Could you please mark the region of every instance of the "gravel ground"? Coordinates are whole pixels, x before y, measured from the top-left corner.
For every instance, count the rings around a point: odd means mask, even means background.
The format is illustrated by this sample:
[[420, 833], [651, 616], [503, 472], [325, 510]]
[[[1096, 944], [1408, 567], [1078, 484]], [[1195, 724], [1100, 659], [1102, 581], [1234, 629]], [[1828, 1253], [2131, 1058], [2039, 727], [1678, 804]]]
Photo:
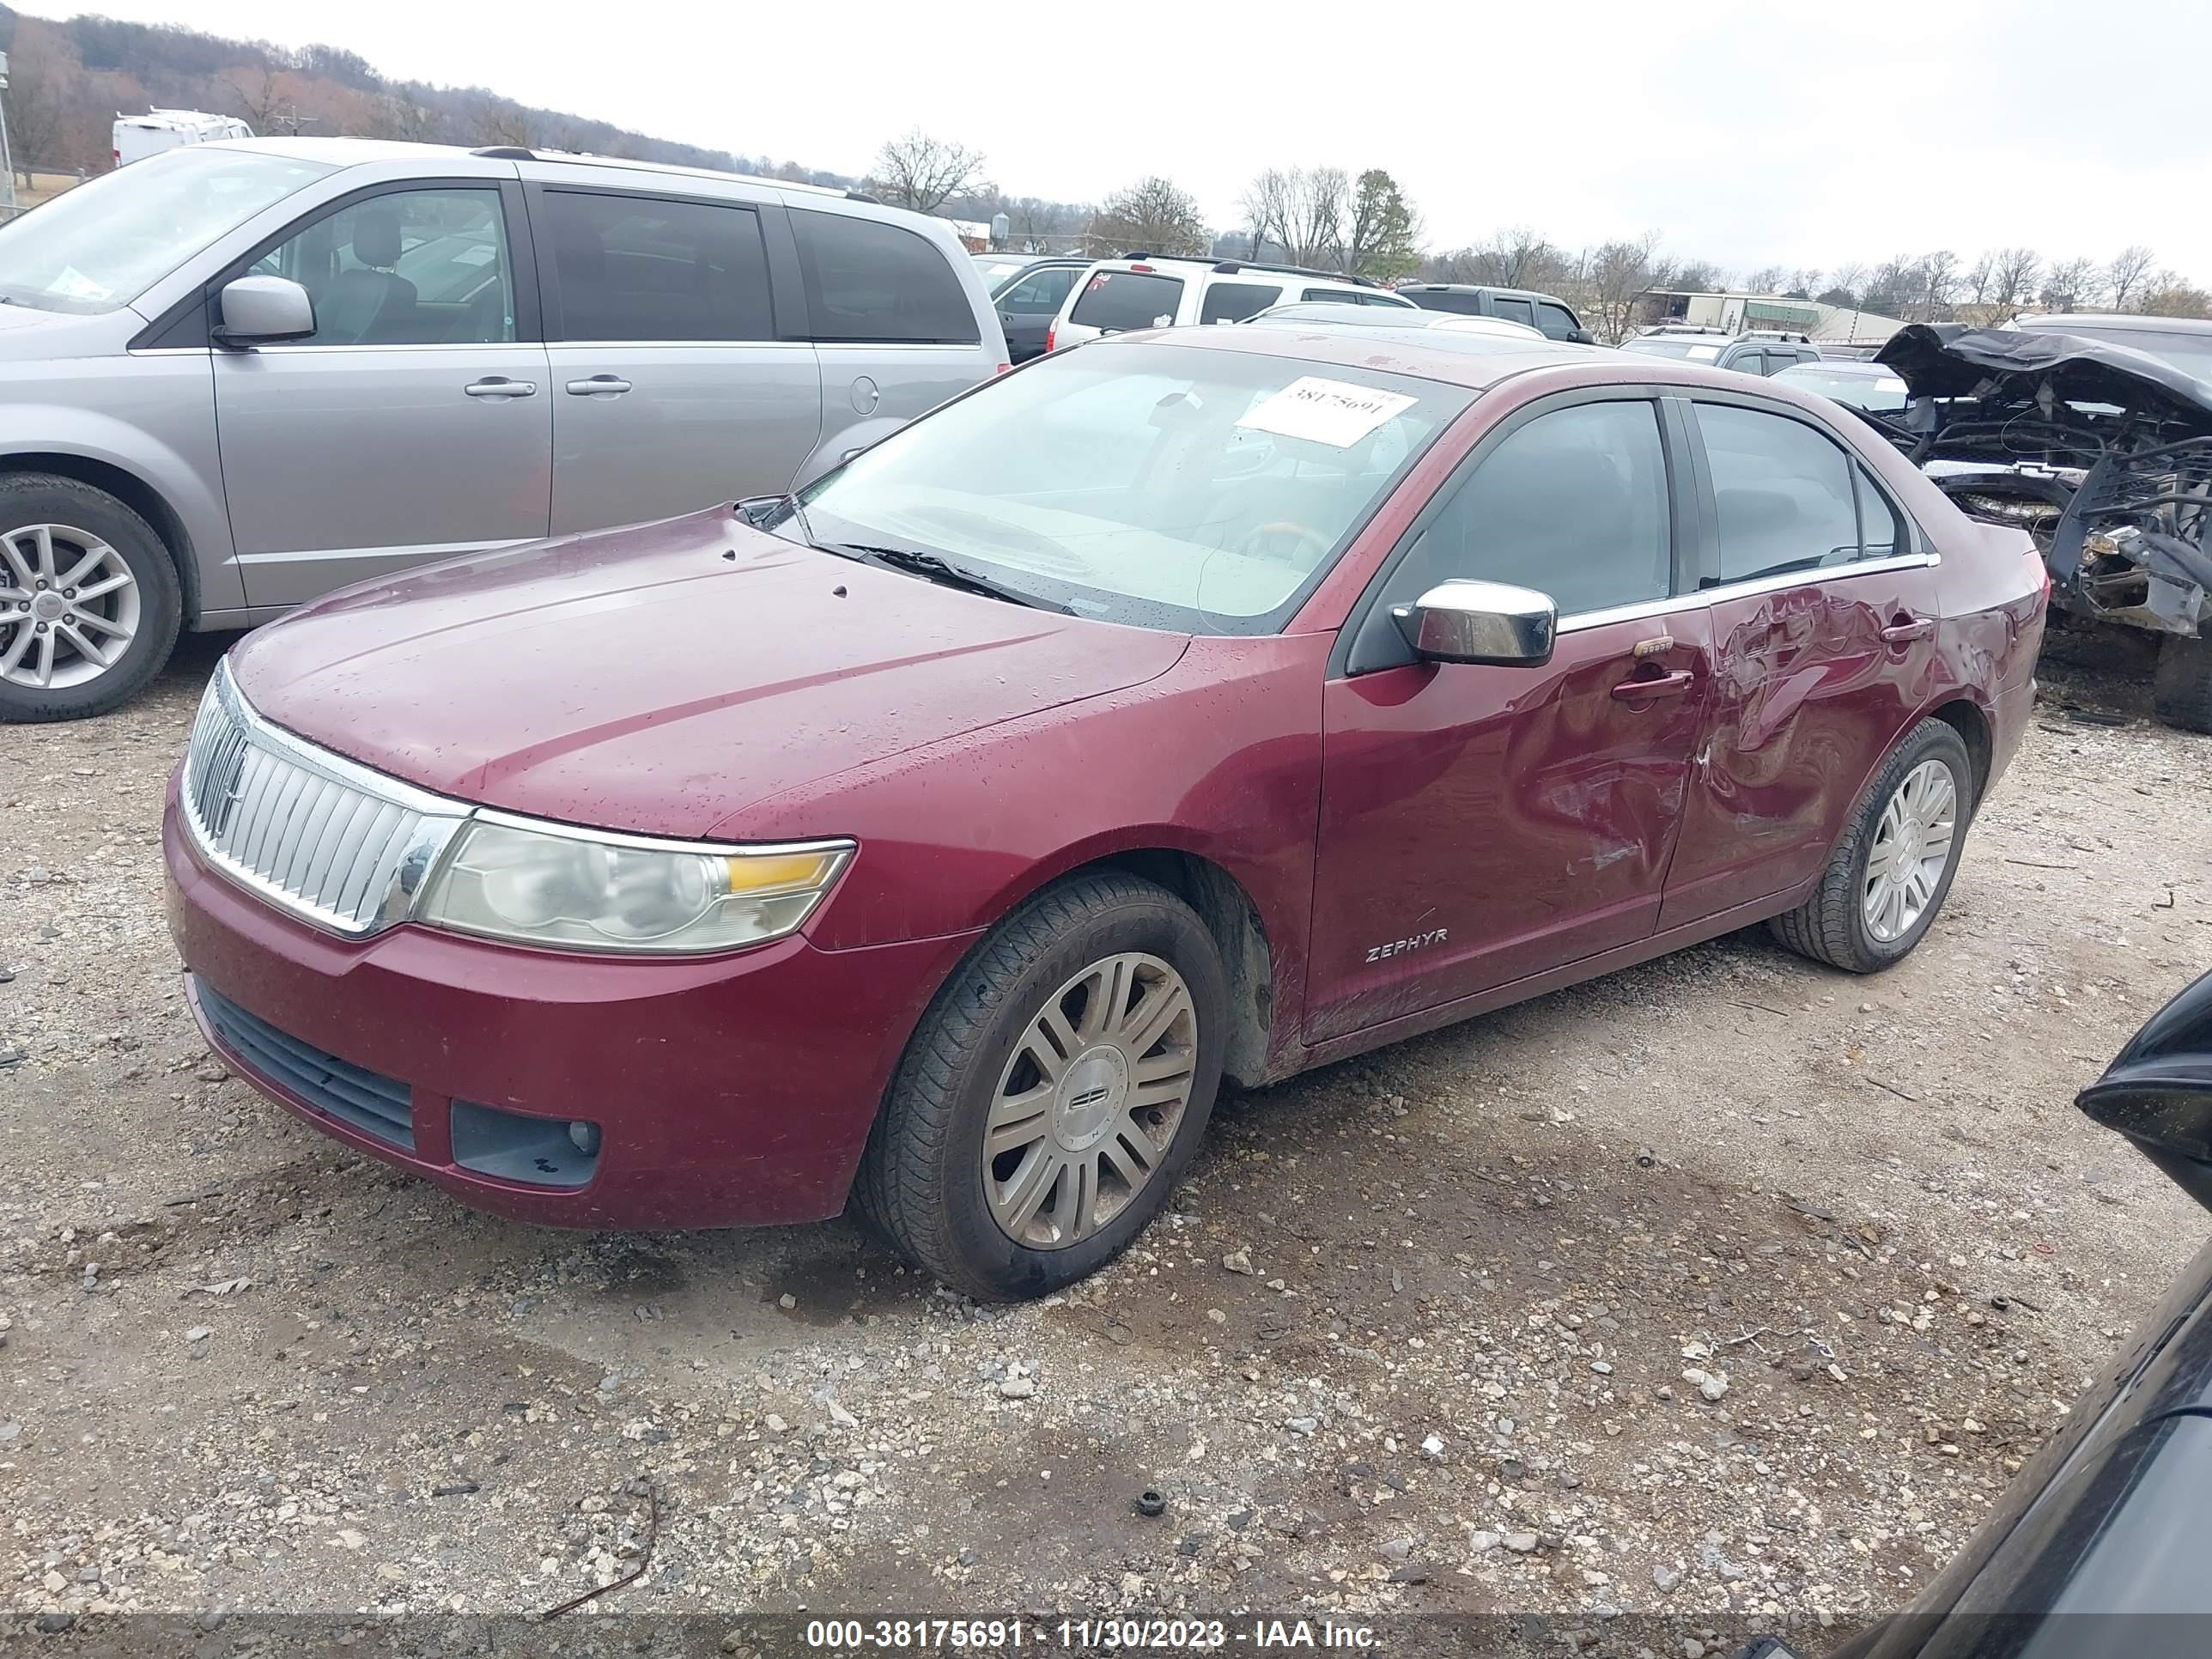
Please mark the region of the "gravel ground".
[[656, 1529], [647, 1571], [589, 1613], [1157, 1611], [1666, 1614], [1684, 1630], [1779, 1613], [1856, 1624], [1905, 1600], [1960, 1542], [2203, 1234], [2203, 1213], [2068, 1102], [2145, 1016], [2212, 959], [2212, 744], [2146, 724], [2147, 681], [2136, 659], [2055, 661], [2025, 751], [1976, 826], [1945, 916], [1911, 960], [1878, 980], [1846, 979], [1745, 933], [1224, 1104], [1175, 1208], [1117, 1266], [1073, 1293], [1012, 1311], [973, 1307], [918, 1279], [845, 1221], [775, 1232], [578, 1237], [482, 1217], [299, 1126], [212, 1062], [184, 1010], [161, 907], [157, 820], [162, 787], [216, 647], [191, 641], [155, 693], [115, 717], [68, 727], [0, 728], [0, 1605], [24, 1616], [131, 1610], [500, 1614], [538, 1610], [631, 1571]]

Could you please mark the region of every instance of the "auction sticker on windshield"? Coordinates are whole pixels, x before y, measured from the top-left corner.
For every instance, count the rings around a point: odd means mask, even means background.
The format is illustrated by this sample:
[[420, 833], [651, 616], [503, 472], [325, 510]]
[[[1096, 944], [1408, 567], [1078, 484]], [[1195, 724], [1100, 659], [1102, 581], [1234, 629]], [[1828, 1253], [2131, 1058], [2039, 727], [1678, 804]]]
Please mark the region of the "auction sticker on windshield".
[[1346, 448], [1361, 441], [1390, 419], [1414, 404], [1416, 398], [1323, 378], [1303, 376], [1255, 405], [1235, 423], [1239, 427]]

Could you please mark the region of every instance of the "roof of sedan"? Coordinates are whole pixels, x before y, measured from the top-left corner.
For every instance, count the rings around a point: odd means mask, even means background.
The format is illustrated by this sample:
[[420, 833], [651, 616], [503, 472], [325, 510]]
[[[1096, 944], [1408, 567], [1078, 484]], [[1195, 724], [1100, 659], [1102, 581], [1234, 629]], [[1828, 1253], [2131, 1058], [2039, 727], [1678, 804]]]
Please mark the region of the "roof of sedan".
[[1086, 345], [1084, 349], [1109, 349], [1121, 343], [1165, 343], [1194, 349], [1219, 349], [1289, 357], [1338, 367], [1399, 374], [1480, 391], [1523, 371], [1555, 366], [1585, 364], [1601, 367], [1619, 359], [1607, 349], [1538, 338], [1520, 338], [1418, 327], [1398, 328], [1318, 322], [1304, 326], [1173, 328], [1115, 335]]

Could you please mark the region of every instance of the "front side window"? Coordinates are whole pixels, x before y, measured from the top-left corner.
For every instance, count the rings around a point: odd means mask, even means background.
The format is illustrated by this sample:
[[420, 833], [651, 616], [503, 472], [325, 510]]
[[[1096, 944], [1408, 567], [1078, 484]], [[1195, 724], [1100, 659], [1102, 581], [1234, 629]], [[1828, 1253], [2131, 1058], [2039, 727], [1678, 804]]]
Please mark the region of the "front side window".
[[1802, 421], [1753, 410], [1701, 403], [1693, 407], [1706, 454], [1717, 517], [1718, 583], [1728, 584], [1851, 562], [1860, 557], [1860, 539], [1850, 460], [1838, 445]]
[[1388, 585], [1387, 603], [1405, 604], [1446, 580], [1480, 580], [1511, 584], [1550, 594], [1563, 617], [1667, 598], [1672, 589], [1670, 501], [1656, 405], [1646, 399], [1583, 404], [1538, 415], [1484, 454], [1413, 544]]
[[1150, 272], [1109, 270], [1095, 272], [1088, 278], [1068, 318], [1071, 323], [1109, 331], [1125, 331], [1173, 325], [1182, 298], [1184, 283], [1178, 278]]
[[937, 245], [899, 226], [841, 213], [794, 210], [790, 214], [805, 282], [815, 340], [830, 343], [979, 343], [979, 325], [968, 297]]
[[1057, 313], [1079, 272], [1074, 267], [1055, 267], [1036, 271], [1012, 285], [1002, 294], [996, 304], [1001, 311], [1016, 315], [1050, 315]]
[[1465, 408], [1472, 393], [1431, 381], [1258, 354], [1132, 343], [1051, 356], [890, 435], [801, 493], [803, 510], [778, 525], [780, 533], [828, 547], [926, 552], [1039, 600], [1113, 622], [1194, 632], [1261, 634], [1279, 629], [1440, 429]]
[[1561, 306], [1540, 301], [1535, 305], [1536, 325], [1548, 337], [1563, 340], [1571, 339], [1577, 327], [1572, 314]]
[[325, 345], [404, 345], [496, 343], [515, 339], [513, 275], [498, 189], [456, 187], [396, 191], [361, 199], [321, 216], [270, 250], [250, 268], [254, 274], [282, 276], [305, 287], [314, 306], [315, 331], [307, 343]]
[[768, 269], [757, 212], [746, 206], [568, 191], [547, 191], [543, 198], [558, 301], [560, 337], [572, 341], [662, 342], [770, 340], [775, 337]]
[[84, 313], [115, 311], [258, 213], [335, 170], [326, 166], [265, 154], [210, 146], [190, 146], [166, 152], [88, 181], [0, 226], [0, 301], [44, 310]]

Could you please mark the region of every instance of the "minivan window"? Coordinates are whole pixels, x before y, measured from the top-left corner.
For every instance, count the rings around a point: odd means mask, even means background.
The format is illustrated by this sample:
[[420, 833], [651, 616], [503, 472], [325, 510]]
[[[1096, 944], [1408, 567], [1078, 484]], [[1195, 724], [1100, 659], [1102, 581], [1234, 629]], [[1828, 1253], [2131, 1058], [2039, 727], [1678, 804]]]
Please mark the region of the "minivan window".
[[1365, 369], [1238, 352], [1133, 343], [1050, 356], [893, 434], [800, 493], [804, 508], [777, 528], [831, 546], [924, 551], [1041, 600], [1114, 622], [1193, 632], [1260, 634], [1278, 629], [1407, 469], [1474, 396], [1466, 389]]
[[305, 287], [313, 305], [316, 328], [309, 342], [320, 345], [403, 345], [511, 342], [515, 337], [513, 280], [500, 193], [495, 186], [392, 191], [361, 199], [319, 217], [265, 253], [249, 268], [253, 274], [281, 276]]
[[775, 338], [767, 264], [757, 213], [746, 206], [549, 189], [544, 196], [557, 301], [559, 337], [574, 341], [763, 341]]
[[94, 179], [0, 227], [0, 298], [12, 304], [58, 312], [94, 313], [115, 310], [139, 297], [149, 287], [264, 210], [336, 169], [273, 155], [201, 144], [173, 149]]
[[1560, 305], [1539, 301], [1536, 305], [1536, 327], [1549, 337], [1562, 340], [1571, 339], [1577, 326], [1571, 313]]
[[1242, 321], [1281, 301], [1283, 290], [1275, 284], [1215, 283], [1204, 290], [1199, 320], [1202, 325]]
[[813, 338], [830, 343], [979, 343], [980, 327], [968, 296], [938, 246], [913, 230], [848, 214], [793, 210], [789, 219], [795, 232], [811, 316]]
[[1513, 584], [1550, 594], [1563, 616], [1664, 599], [1672, 587], [1672, 544], [1668, 491], [1656, 405], [1647, 398], [1577, 404], [1538, 416], [1510, 434], [1483, 458], [1421, 534], [1389, 583], [1385, 603], [1402, 605], [1446, 579], [1473, 579]]
[[1850, 562], [1860, 557], [1860, 538], [1850, 460], [1839, 446], [1801, 421], [1741, 407], [1700, 403], [1693, 406], [1709, 465], [1717, 521], [1719, 583], [1723, 584]]
[[1182, 279], [1151, 273], [1109, 270], [1095, 273], [1088, 280], [1068, 318], [1071, 323], [1104, 330], [1127, 331], [1172, 325], [1184, 287]]

